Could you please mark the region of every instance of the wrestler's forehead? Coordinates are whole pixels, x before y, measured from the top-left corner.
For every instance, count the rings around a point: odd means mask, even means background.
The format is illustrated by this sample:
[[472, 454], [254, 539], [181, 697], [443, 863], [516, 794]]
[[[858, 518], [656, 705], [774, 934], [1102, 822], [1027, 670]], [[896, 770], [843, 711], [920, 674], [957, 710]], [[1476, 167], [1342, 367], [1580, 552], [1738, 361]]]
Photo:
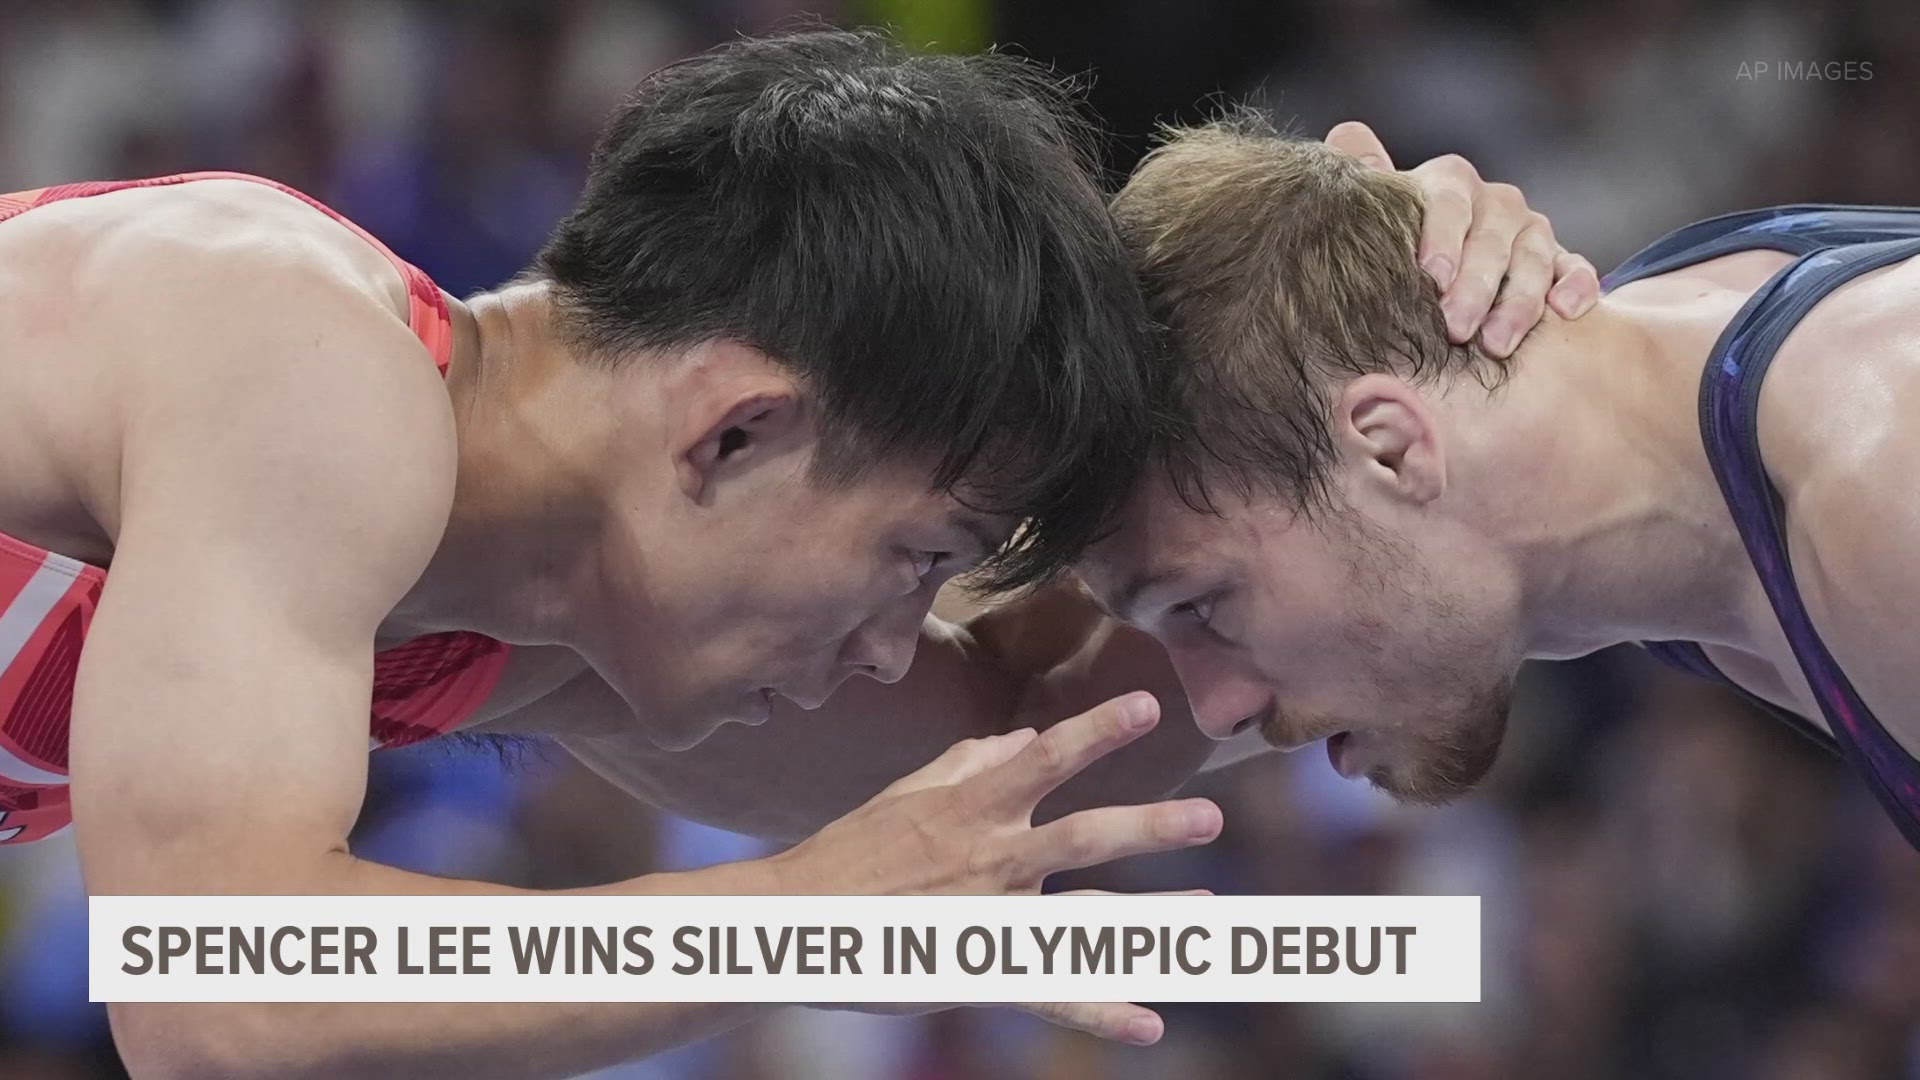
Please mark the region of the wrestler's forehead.
[[1093, 595], [1104, 603], [1122, 604], [1125, 597], [1139, 591], [1136, 584], [1147, 579], [1158, 582], [1212, 572], [1243, 557], [1246, 543], [1257, 540], [1258, 510], [1239, 499], [1212, 499], [1212, 509], [1194, 507], [1165, 482], [1156, 482], [1137, 491], [1123, 512], [1114, 531], [1093, 547], [1079, 568], [1079, 577]]
[[1139, 485], [1122, 512], [1115, 530], [1100, 548], [1112, 550], [1116, 557], [1132, 558], [1155, 557], [1172, 550], [1203, 554], [1211, 550], [1260, 541], [1272, 530], [1285, 527], [1294, 518], [1273, 499], [1248, 496], [1233, 490], [1178, 488], [1168, 479], [1154, 478]]

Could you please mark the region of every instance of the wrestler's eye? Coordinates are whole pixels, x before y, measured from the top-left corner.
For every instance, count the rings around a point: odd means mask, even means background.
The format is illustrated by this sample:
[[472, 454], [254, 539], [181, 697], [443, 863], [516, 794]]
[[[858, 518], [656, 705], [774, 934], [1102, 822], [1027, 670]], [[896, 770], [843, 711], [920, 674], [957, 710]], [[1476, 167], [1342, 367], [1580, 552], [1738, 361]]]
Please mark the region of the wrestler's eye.
[[1210, 626], [1218, 594], [1210, 594], [1205, 596], [1178, 604], [1170, 609], [1170, 614], [1193, 622], [1202, 627]]
[[910, 550], [909, 556], [917, 576], [924, 578], [936, 568], [948, 561], [953, 555], [949, 552]]

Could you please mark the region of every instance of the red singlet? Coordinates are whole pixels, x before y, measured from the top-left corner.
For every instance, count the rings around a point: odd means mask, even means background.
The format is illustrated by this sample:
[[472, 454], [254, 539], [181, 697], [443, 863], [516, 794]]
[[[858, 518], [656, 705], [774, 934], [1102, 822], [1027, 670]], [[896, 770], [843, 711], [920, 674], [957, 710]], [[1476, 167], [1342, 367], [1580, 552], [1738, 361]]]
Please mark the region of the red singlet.
[[[48, 835], [69, 824], [68, 741], [75, 677], [85, 636], [107, 575], [104, 570], [0, 534], [0, 843], [25, 843]], [[370, 733], [375, 747], [400, 747], [450, 732], [468, 719], [493, 690], [505, 665], [509, 647], [483, 635], [461, 631], [424, 636], [375, 654]], [[427, 275], [402, 260], [364, 230], [308, 196], [270, 180], [238, 173], [204, 172], [140, 180], [70, 184], [0, 196], [0, 223], [48, 203], [133, 188], [164, 186], [211, 179], [238, 180], [266, 185], [303, 201], [354, 231], [394, 264], [408, 287], [410, 324], [444, 376], [451, 357], [452, 327], [443, 294]]]

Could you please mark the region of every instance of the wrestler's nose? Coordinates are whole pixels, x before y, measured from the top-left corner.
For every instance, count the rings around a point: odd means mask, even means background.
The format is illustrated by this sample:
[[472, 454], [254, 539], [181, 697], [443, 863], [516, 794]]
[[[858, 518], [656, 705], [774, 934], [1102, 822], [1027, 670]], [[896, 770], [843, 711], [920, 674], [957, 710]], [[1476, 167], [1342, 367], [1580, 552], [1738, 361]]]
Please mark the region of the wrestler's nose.
[[859, 626], [848, 637], [841, 651], [841, 663], [886, 685], [897, 682], [904, 676], [912, 661], [917, 644], [920, 619], [916, 617], [910, 619], [898, 612], [883, 612]]
[[1170, 647], [1169, 653], [1189, 700], [1196, 724], [1204, 734], [1216, 740], [1225, 740], [1240, 732], [1245, 721], [1262, 716], [1273, 703], [1272, 690], [1262, 681], [1199, 650]]

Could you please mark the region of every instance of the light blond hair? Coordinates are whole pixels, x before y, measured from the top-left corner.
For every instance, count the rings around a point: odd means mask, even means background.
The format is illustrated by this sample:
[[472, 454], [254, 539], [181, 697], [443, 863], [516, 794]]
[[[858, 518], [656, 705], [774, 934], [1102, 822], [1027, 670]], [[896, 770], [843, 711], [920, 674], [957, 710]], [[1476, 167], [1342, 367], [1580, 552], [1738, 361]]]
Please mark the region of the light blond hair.
[[1424, 206], [1412, 182], [1398, 174], [1375, 171], [1322, 143], [1279, 135], [1262, 115], [1247, 109], [1201, 127], [1169, 130], [1114, 200], [1113, 210], [1134, 256], [1151, 311], [1170, 331], [1178, 366], [1174, 433], [1163, 452], [1182, 495], [1205, 502], [1208, 484], [1224, 479], [1244, 494], [1275, 492], [1306, 511], [1326, 504], [1334, 450], [1328, 423], [1334, 392], [1343, 381], [1369, 372], [1392, 372], [1418, 381], [1474, 370], [1485, 381], [1499, 378], [1500, 365], [1448, 340], [1436, 286], [1415, 260]]

